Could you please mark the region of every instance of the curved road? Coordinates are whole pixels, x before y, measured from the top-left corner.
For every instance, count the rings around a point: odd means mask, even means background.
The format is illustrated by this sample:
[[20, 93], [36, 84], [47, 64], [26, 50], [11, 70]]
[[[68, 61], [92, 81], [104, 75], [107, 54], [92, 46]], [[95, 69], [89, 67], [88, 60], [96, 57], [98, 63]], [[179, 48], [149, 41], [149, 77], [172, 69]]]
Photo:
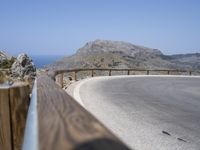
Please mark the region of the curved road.
[[123, 76], [124, 77], [99, 77], [83, 81], [79, 87], [79, 91], [78, 95], [87, 109], [91, 112], [110, 129], [132, 148], [140, 150], [200, 150], [200, 78], [196, 77], [171, 77], [147, 76], [141, 77], [131, 76], [127, 77]]

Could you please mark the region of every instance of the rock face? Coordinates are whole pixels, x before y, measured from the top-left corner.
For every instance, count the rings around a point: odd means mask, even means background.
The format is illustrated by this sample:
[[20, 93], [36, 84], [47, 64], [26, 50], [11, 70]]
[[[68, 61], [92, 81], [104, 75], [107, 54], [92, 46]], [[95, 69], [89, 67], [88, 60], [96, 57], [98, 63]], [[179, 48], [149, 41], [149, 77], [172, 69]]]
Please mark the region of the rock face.
[[16, 78], [16, 77], [23, 78], [34, 79], [36, 76], [36, 68], [31, 59], [32, 58], [30, 58], [25, 54], [20, 54], [17, 58], [15, 62], [13, 64], [11, 68], [12, 76]]

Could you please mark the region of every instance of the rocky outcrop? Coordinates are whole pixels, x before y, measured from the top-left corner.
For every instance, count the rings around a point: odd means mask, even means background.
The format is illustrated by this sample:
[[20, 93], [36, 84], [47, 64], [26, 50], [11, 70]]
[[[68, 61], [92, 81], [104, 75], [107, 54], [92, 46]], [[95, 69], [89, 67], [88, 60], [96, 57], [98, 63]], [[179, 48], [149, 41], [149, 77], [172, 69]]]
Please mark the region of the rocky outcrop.
[[11, 72], [13, 77], [16, 78], [25, 78], [33, 80], [36, 76], [36, 68], [34, 64], [33, 63], [32, 59], [25, 54], [20, 54], [17, 58], [15, 62], [13, 64], [11, 68]]

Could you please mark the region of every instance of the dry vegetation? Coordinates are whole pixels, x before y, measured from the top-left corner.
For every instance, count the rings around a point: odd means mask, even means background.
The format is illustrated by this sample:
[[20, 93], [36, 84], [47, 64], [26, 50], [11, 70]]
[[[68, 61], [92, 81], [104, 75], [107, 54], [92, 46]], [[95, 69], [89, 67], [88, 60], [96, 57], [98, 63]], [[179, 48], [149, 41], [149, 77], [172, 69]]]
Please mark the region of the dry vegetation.
[[0, 84], [4, 83], [5, 82], [5, 78], [6, 78], [4, 73], [0, 71]]
[[13, 57], [11, 60], [6, 60], [1, 63], [0, 64], [0, 68], [3, 69], [11, 68], [11, 67], [15, 60]]

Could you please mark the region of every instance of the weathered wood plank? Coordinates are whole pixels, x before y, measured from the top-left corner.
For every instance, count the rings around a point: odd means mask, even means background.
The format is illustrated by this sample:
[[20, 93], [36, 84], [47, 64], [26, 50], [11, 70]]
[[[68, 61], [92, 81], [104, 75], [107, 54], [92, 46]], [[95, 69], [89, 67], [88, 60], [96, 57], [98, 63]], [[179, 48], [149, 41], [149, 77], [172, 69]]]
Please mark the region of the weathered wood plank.
[[30, 96], [29, 97], [30, 92], [29, 85], [25, 84], [27, 85], [22, 85], [10, 88], [10, 104], [11, 120], [12, 124], [11, 122], [13, 147], [13, 150], [21, 150], [23, 141], [24, 129], [25, 131], [26, 118], [29, 104]]
[[12, 150], [11, 131], [10, 113], [9, 100], [9, 89], [7, 88], [1, 88], [0, 91], [0, 150]]
[[53, 150], [57, 149], [61, 150], [84, 149], [116, 149], [114, 150], [123, 149], [129, 149], [119, 140], [107, 129], [96, 119], [87, 111], [82, 107], [71, 97], [57, 85], [49, 77], [45, 76], [40, 76], [37, 80], [38, 119], [39, 137], [39, 150]]

